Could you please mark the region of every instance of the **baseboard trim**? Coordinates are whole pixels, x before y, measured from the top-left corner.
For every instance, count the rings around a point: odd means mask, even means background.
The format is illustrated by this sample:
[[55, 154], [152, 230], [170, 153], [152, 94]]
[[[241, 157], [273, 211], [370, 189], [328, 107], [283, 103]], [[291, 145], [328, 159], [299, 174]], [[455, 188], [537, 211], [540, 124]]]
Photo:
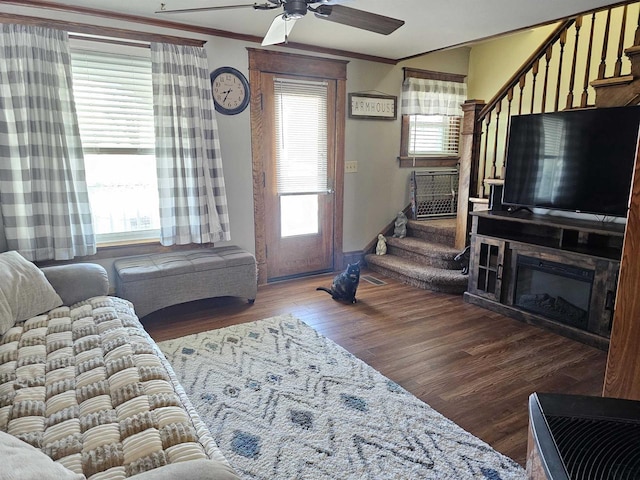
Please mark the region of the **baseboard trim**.
[[[385, 237], [393, 235], [395, 228], [395, 221], [397, 217], [393, 217], [395, 218], [378, 233], [385, 236]], [[365, 254], [370, 253], [374, 253], [377, 245], [378, 239], [377, 233], [376, 236], [370, 243], [365, 246], [364, 250], [363, 250]], [[412, 213], [411, 204], [410, 204], [402, 210], [403, 212], [409, 219], [412, 218]]]
[[343, 252], [343, 261], [342, 259], [343, 264], [341, 269], [346, 268], [347, 264], [360, 262], [362, 266], [364, 263], [365, 251], [354, 251], [350, 252]]

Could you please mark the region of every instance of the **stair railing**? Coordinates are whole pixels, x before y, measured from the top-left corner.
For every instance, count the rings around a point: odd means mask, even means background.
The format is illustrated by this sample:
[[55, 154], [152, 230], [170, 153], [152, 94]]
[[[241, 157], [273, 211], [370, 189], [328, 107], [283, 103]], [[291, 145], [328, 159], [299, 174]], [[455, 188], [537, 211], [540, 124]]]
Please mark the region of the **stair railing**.
[[504, 177], [509, 120], [512, 115], [552, 112], [569, 109], [605, 106], [609, 103], [621, 104], [619, 98], [600, 101], [601, 88], [632, 81], [631, 63], [627, 55], [632, 55], [633, 47], [625, 51], [625, 45], [640, 47], [640, 2], [634, 1], [600, 9], [561, 21], [549, 36], [532, 54], [488, 103], [478, 100], [470, 100], [464, 107], [465, 113], [461, 133], [460, 178], [456, 248], [464, 248], [467, 241], [469, 200], [487, 198], [490, 183], [500, 183]]

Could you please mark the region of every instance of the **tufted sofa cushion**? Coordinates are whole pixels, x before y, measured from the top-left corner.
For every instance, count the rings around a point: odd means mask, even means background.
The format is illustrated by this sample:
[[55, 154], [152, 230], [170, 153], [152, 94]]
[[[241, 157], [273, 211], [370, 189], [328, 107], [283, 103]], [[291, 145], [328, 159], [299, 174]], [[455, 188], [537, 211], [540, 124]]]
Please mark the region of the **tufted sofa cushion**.
[[110, 478], [120, 479], [175, 463], [210, 459], [229, 466], [179, 384], [170, 365], [136, 318], [131, 302], [113, 297], [95, 297], [69, 307], [63, 306], [16, 324], [0, 338], [0, 430], [5, 432], [37, 448], [54, 460], [73, 472], [94, 480]]

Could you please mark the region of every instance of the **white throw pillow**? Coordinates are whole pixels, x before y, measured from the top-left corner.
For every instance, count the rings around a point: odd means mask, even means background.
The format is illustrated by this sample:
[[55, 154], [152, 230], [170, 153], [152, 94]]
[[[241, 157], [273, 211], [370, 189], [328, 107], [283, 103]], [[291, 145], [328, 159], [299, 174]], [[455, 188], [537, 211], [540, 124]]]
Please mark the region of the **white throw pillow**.
[[72, 480], [85, 480], [84, 474], [77, 474], [69, 470], [59, 463], [55, 462], [41, 451], [11, 435], [4, 432], [0, 431], [0, 458], [2, 462], [0, 478], [8, 480], [34, 480], [49, 479]]
[[62, 301], [40, 269], [23, 257], [16, 251], [0, 253], [0, 335], [3, 334], [17, 322], [22, 321], [62, 305]]

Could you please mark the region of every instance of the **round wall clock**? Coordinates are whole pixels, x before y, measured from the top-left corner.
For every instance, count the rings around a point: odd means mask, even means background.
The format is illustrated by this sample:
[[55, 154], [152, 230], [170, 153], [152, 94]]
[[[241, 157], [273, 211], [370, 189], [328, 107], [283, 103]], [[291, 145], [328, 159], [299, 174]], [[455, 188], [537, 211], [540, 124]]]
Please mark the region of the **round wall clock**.
[[213, 71], [210, 76], [211, 80], [214, 103], [216, 111], [228, 115], [234, 115], [243, 111], [248, 105], [250, 98], [249, 84], [245, 76], [238, 70], [232, 67], [220, 67]]

